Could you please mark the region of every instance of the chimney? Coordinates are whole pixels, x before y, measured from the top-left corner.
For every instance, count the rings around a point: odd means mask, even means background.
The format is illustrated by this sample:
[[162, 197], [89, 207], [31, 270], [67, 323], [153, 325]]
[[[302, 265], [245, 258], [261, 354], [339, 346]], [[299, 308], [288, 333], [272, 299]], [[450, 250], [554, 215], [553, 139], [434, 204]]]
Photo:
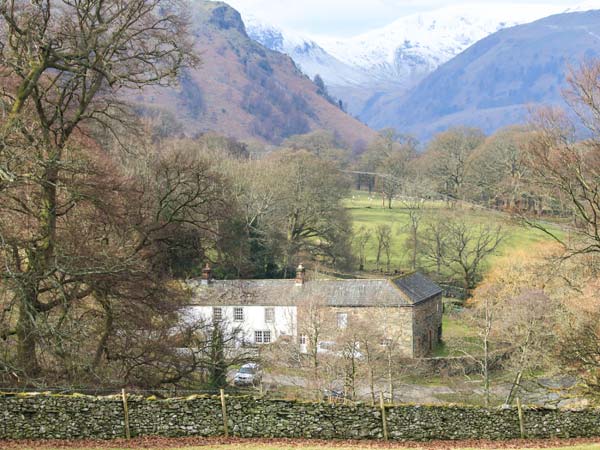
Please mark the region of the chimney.
[[296, 272], [295, 285], [297, 286], [301, 286], [305, 283], [305, 279], [306, 271], [302, 264], [301, 264], [297, 267]]
[[202, 277], [201, 284], [203, 285], [207, 285], [211, 282], [212, 278], [212, 270], [208, 262], [206, 265], [202, 270]]

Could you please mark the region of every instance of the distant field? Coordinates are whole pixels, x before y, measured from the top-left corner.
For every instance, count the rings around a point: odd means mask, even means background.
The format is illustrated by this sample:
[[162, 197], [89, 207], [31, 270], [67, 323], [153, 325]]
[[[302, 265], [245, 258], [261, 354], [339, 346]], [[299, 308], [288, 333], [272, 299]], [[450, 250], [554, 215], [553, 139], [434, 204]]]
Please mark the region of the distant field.
[[[345, 205], [352, 217], [355, 232], [363, 226], [374, 231], [379, 224], [389, 224], [392, 228], [392, 246], [391, 269], [407, 269], [410, 265], [409, 252], [406, 246], [408, 234], [409, 213], [399, 200], [393, 203], [393, 209], [383, 208], [380, 193], [369, 196], [368, 192], [358, 191], [353, 191], [352, 196], [345, 201]], [[539, 231], [525, 226], [512, 219], [507, 215], [497, 212], [471, 208], [465, 208], [449, 209], [444, 202], [426, 202], [424, 206], [424, 216], [422, 220], [421, 229], [425, 228], [425, 224], [444, 214], [454, 214], [462, 216], [475, 225], [480, 224], [502, 225], [508, 234], [506, 239], [499, 249], [497, 256], [506, 255], [513, 250], [528, 248], [538, 243], [550, 241], [550, 237]], [[375, 270], [377, 246], [375, 234], [367, 246], [367, 259], [366, 270]], [[495, 256], [489, 259], [490, 264], [494, 263]], [[385, 256], [381, 263], [385, 264]]]

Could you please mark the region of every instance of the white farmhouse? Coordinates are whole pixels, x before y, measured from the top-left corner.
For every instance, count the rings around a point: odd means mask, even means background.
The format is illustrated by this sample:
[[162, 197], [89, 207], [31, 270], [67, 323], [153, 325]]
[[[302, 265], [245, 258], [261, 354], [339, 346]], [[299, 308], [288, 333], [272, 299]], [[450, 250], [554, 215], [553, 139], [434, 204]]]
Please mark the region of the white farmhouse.
[[322, 315], [329, 324], [332, 335], [326, 338], [335, 340], [335, 334], [340, 330], [366, 323], [375, 330], [384, 327], [396, 336], [404, 354], [410, 357], [426, 356], [441, 338], [442, 330], [442, 290], [434, 283], [419, 273], [408, 274], [391, 279], [306, 280], [304, 267], [298, 266], [296, 279], [246, 280], [213, 280], [211, 270], [207, 264], [202, 277], [188, 282], [193, 293], [191, 305], [186, 308], [187, 318], [217, 321], [237, 330], [242, 342], [254, 345], [268, 344], [282, 338], [298, 342], [301, 351], [306, 351], [306, 338], [301, 333], [307, 320], [307, 305], [318, 305]]

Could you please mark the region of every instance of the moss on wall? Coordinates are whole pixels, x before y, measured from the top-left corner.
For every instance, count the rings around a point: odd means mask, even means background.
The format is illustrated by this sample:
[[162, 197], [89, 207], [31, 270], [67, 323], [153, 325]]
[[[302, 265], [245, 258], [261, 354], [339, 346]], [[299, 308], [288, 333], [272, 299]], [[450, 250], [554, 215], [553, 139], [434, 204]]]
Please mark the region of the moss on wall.
[[[230, 433], [235, 436], [337, 439], [382, 439], [381, 412], [378, 408], [364, 405], [348, 406], [259, 399], [248, 397], [226, 397]], [[120, 397], [61, 396], [41, 394], [37, 395], [0, 395], [0, 439], [67, 439], [90, 438], [110, 439], [124, 436], [123, 404]], [[406, 406], [388, 407], [387, 412], [390, 438], [395, 440], [468, 439], [474, 438], [499, 439], [519, 438], [518, 416], [515, 409], [488, 409], [460, 406]], [[223, 423], [219, 397], [201, 396], [163, 400], [130, 396], [129, 401], [131, 436], [219, 436], [223, 434]], [[525, 416], [527, 436], [532, 438], [600, 436], [600, 410], [567, 411], [547, 409], [526, 409]]]

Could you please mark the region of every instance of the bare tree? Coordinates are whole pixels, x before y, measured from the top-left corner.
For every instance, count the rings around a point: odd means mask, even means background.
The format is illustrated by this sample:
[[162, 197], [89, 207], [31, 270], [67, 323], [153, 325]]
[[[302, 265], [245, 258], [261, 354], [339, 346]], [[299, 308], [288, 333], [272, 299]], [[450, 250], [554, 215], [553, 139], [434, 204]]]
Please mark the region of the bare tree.
[[319, 400], [322, 398], [322, 391], [324, 386], [323, 359], [324, 355], [320, 352], [319, 347], [320, 343], [330, 337], [333, 330], [333, 326], [331, 318], [327, 316], [327, 309], [324, 298], [313, 298], [308, 302], [301, 305], [298, 309], [298, 320], [299, 324], [298, 331], [300, 338], [306, 342], [306, 348], [308, 356], [311, 383], [315, 398]]
[[[598, 81], [600, 74], [600, 60], [584, 62], [578, 70], [573, 70], [568, 78], [570, 88], [565, 94], [565, 98], [578, 119], [573, 121], [563, 110], [552, 108], [539, 110], [532, 120], [535, 134], [529, 150], [528, 166], [532, 173], [535, 183], [554, 199], [564, 197], [569, 212], [574, 219], [575, 238], [568, 242], [544, 223], [529, 220], [530, 224], [543, 231], [565, 246], [569, 255], [600, 252], [600, 113], [600, 87]], [[579, 139], [581, 127], [585, 130], [588, 137], [584, 139]]]
[[515, 374], [509, 393], [506, 398], [505, 404], [510, 404], [514, 398], [518, 395], [524, 375], [528, 372], [533, 372], [545, 367], [548, 360], [548, 349], [554, 347], [555, 337], [554, 331], [560, 309], [559, 304], [542, 291], [527, 289], [517, 295], [501, 299], [500, 309], [498, 313], [499, 324], [498, 329], [498, 339], [510, 344], [512, 348], [510, 362]]
[[527, 181], [530, 173], [526, 163], [526, 155], [528, 146], [533, 136], [532, 131], [524, 127], [510, 127], [501, 130], [486, 139], [471, 155], [469, 165], [468, 184], [473, 187], [467, 198], [511, 211], [519, 210], [526, 211], [530, 208], [530, 202], [536, 199], [537, 195]]
[[479, 370], [483, 383], [483, 389], [485, 406], [489, 407], [491, 403], [491, 371], [493, 347], [495, 343], [494, 337], [494, 333], [498, 324], [498, 316], [499, 302], [497, 296], [497, 286], [486, 287], [478, 289], [474, 306], [464, 313], [463, 317], [475, 333], [476, 339], [465, 339], [460, 345], [460, 352], [468, 359], [474, 362]]
[[[577, 268], [564, 276], [570, 290], [577, 285], [577, 291], [570, 295], [582, 303], [565, 315], [557, 348], [559, 357], [565, 366], [580, 376], [591, 392], [597, 393], [600, 386], [598, 372], [600, 334], [598, 328], [597, 300], [598, 256], [600, 251], [600, 59], [586, 60], [577, 68], [571, 70], [567, 78], [569, 88], [563, 93], [570, 111], [549, 107], [541, 109], [532, 118], [534, 137], [529, 147], [527, 165], [532, 174], [532, 182], [556, 205], [562, 205], [573, 223], [563, 234], [542, 221], [526, 219], [529, 224], [550, 236], [562, 246], [561, 258], [564, 264], [574, 264]], [[592, 299], [592, 307], [584, 308], [582, 300], [586, 295]], [[582, 283], [573, 283], [573, 278], [583, 276], [587, 279]]]
[[420, 250], [421, 238], [420, 229], [423, 216], [424, 200], [412, 197], [407, 197], [402, 200], [403, 207], [408, 210], [409, 223], [405, 226], [409, 230], [409, 235], [405, 246], [410, 250], [410, 262], [412, 270], [416, 270], [418, 257]]
[[[39, 339], [38, 316], [91, 295], [95, 289], [86, 279], [93, 275], [109, 275], [126, 271], [129, 264], [127, 256], [118, 264], [105, 265], [101, 260], [63, 240], [74, 231], [70, 226], [92, 211], [98, 213], [112, 209], [122, 213], [112, 194], [104, 198], [90, 193], [92, 185], [100, 187], [100, 178], [113, 183], [104, 194], [126, 189], [125, 184], [108, 175], [111, 169], [87, 135], [94, 124], [110, 129], [113, 123], [127, 121], [129, 117], [122, 99], [127, 90], [173, 83], [181, 67], [193, 62], [191, 48], [185, 36], [185, 26], [174, 2], [160, 0], [57, 2], [47, 0], [33, 3], [24, 1], [0, 1], [0, 63], [3, 85], [0, 94], [0, 103], [6, 112], [0, 125], [0, 190], [3, 220], [0, 224], [0, 233], [3, 237], [1, 278], [10, 285], [15, 296], [18, 314], [15, 330], [17, 341], [17, 366], [28, 376], [36, 376], [40, 370], [37, 352]], [[9, 226], [11, 222], [24, 224], [23, 228]], [[85, 155], [83, 149], [95, 149]], [[83, 267], [76, 261], [86, 261]]]
[[389, 273], [390, 267], [391, 250], [392, 238], [391, 234], [392, 232], [391, 226], [383, 224], [377, 226], [376, 231], [377, 245], [376, 266], [379, 271], [381, 264], [381, 257], [384, 253], [386, 257], [386, 264], [387, 270]]
[[439, 220], [435, 220], [425, 225], [425, 229], [422, 235], [420, 250], [421, 256], [424, 263], [425, 267], [434, 267], [437, 278], [440, 279], [442, 275], [442, 267], [444, 264], [444, 259], [446, 252], [446, 242], [448, 237], [445, 228], [445, 222]]
[[301, 253], [308, 254], [314, 259], [340, 265], [348, 264], [351, 258], [350, 243], [350, 222], [348, 214], [341, 204], [341, 200], [347, 195], [350, 185], [348, 179], [340, 174], [335, 164], [329, 161], [325, 161], [306, 151], [285, 151], [272, 156], [272, 160], [278, 167], [276, 184], [279, 201], [272, 217], [274, 227], [282, 234], [283, 246], [283, 264], [284, 277], [298, 262], [294, 259]]
[[492, 227], [488, 225], [472, 225], [463, 220], [453, 220], [445, 225], [446, 241], [443, 260], [454, 273], [462, 279], [464, 288], [468, 294], [476, 285], [481, 273], [485, 259], [496, 251], [499, 245], [503, 242], [505, 235], [501, 227]]
[[425, 154], [425, 164], [430, 177], [437, 187], [437, 192], [445, 195], [449, 199], [457, 200], [463, 198], [471, 161], [470, 156], [483, 141], [485, 137], [481, 130], [470, 128], [455, 128], [439, 134], [430, 142]]
[[359, 270], [364, 270], [366, 263], [366, 249], [372, 237], [372, 231], [363, 226], [362, 225], [358, 232], [354, 234], [354, 238], [355, 246], [359, 256]]

